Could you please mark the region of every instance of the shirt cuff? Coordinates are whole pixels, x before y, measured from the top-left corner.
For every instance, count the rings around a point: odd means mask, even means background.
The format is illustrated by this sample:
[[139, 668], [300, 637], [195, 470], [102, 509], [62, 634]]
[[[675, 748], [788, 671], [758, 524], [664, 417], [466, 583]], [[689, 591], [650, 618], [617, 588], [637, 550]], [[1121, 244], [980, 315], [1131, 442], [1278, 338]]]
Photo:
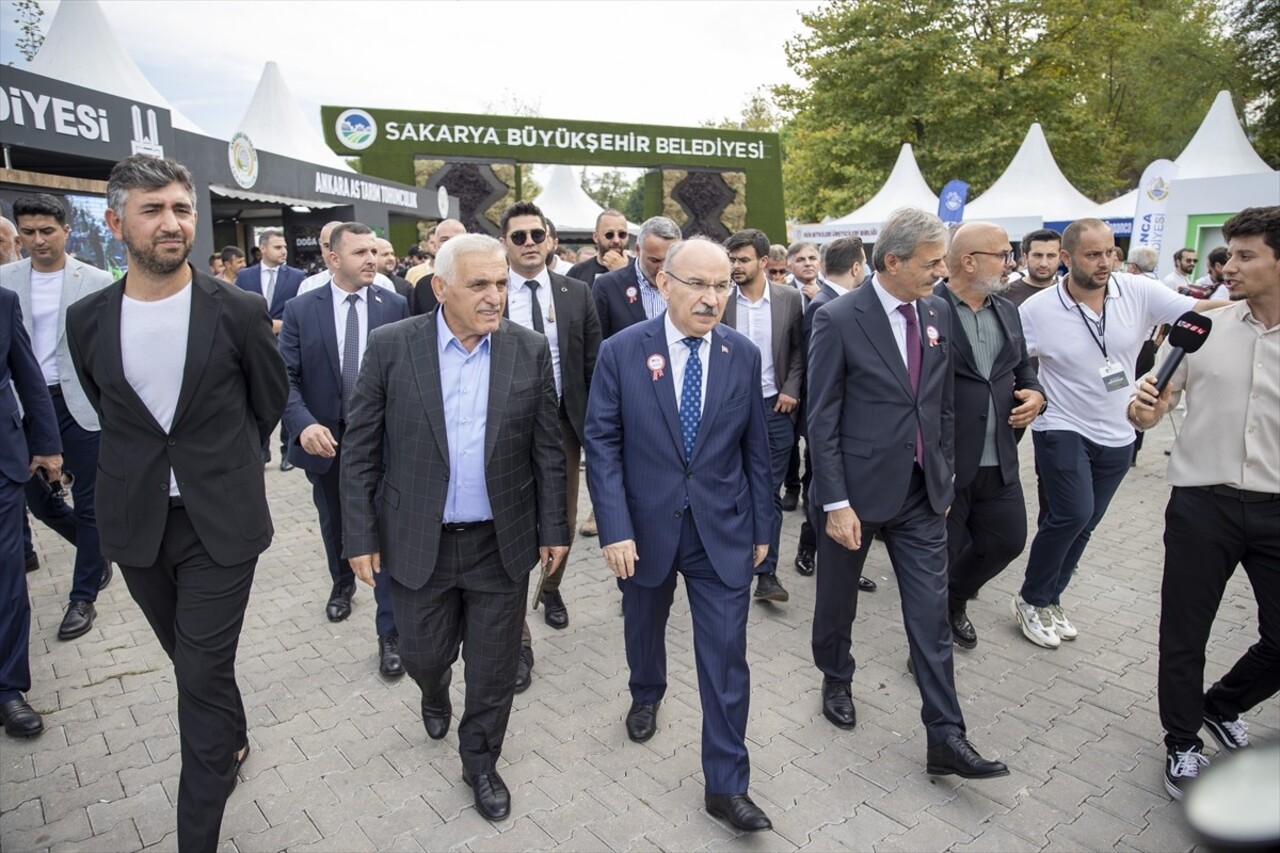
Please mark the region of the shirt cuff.
[[839, 509], [850, 508], [851, 504], [849, 500], [845, 500], [823, 505], [823, 512], [830, 513]]

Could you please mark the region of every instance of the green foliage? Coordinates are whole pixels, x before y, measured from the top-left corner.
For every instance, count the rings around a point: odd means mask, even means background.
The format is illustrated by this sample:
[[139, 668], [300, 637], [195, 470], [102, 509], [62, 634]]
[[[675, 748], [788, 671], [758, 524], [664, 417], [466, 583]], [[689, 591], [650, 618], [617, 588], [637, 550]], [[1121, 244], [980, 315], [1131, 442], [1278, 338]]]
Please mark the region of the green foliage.
[[625, 173], [618, 169], [590, 169], [583, 176], [583, 188], [587, 195], [603, 208], [612, 208], [620, 210], [624, 207], [636, 181], [628, 179]]
[[1105, 200], [1132, 186], [1150, 159], [1175, 156], [1190, 138], [1219, 88], [1235, 88], [1243, 76], [1235, 66], [1235, 50], [1208, 0], [838, 0], [802, 18], [809, 31], [787, 44], [787, 60], [806, 85], [774, 89], [780, 105], [791, 117], [782, 128], [788, 215], [807, 221], [842, 215], [866, 201], [883, 184], [903, 143], [911, 143], [924, 176], [935, 190], [954, 177], [970, 182], [972, 198], [986, 190], [1008, 164], [1032, 123], [1039, 120], [1063, 173], [1086, 195]]
[[33, 60], [43, 44], [44, 36], [40, 29], [39, 24], [44, 15], [44, 11], [39, 0], [16, 0], [14, 7], [16, 15], [12, 22], [17, 25], [20, 35], [15, 44], [16, 49], [29, 61]]
[[720, 129], [732, 129], [763, 132], [777, 132], [782, 122], [782, 116], [773, 101], [770, 91], [765, 87], [759, 87], [751, 93], [743, 103], [739, 118], [726, 117], [719, 120], [702, 121], [699, 126]]
[[1261, 157], [1273, 168], [1280, 168], [1280, 0], [1236, 0], [1232, 13], [1232, 24], [1240, 51], [1243, 70], [1248, 75], [1251, 92], [1256, 96], [1245, 111], [1246, 126], [1255, 147]]

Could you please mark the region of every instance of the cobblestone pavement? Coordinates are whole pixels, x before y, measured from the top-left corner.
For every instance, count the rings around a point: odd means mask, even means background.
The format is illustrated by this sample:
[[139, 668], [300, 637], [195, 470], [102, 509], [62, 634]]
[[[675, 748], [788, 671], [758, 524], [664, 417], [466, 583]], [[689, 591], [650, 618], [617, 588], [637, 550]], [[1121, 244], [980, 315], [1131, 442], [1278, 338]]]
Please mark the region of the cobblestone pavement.
[[[330, 587], [306, 477], [269, 466], [267, 478], [277, 536], [260, 564], [242, 638], [238, 668], [254, 749], [224, 817], [222, 851], [507, 850], [745, 850], [1168, 851], [1198, 846], [1179, 806], [1165, 795], [1155, 690], [1165, 450], [1172, 437], [1165, 427], [1152, 434], [1089, 547], [1065, 601], [1081, 637], [1051, 652], [1023, 640], [1008, 609], [1022, 576], [1022, 559], [989, 585], [969, 610], [981, 638], [975, 651], [956, 650], [956, 679], [971, 738], [982, 753], [1008, 762], [1011, 776], [981, 783], [925, 775], [925, 741], [894, 581], [882, 545], [867, 563], [880, 591], [862, 597], [855, 629], [857, 729], [843, 732], [824, 721], [809, 648], [814, 582], [791, 569], [800, 514], [786, 514], [781, 578], [792, 594], [789, 604], [753, 606], [748, 631], [753, 688], [748, 732], [754, 798], [774, 820], [774, 832], [743, 838], [703, 812], [699, 751], [700, 718], [687, 601], [679, 591], [669, 630], [670, 684], [655, 737], [643, 746], [627, 741], [622, 720], [629, 704], [617, 591], [592, 539], [578, 539], [564, 588], [572, 623], [559, 633], [534, 617], [535, 682], [516, 699], [500, 769], [514, 795], [512, 816], [496, 826], [479, 817], [460, 778], [455, 725], [444, 742], [428, 741], [421, 726], [416, 685], [377, 676], [372, 594], [361, 588], [350, 620], [332, 625], [322, 615]], [[33, 703], [45, 716], [46, 732], [30, 742], [0, 737], [0, 834], [3, 850], [176, 850], [174, 812], [179, 764], [174, 681], [169, 664], [119, 577], [100, 597], [94, 630], [74, 642], [55, 639], [71, 577], [69, 547], [36, 524], [42, 568], [31, 575]], [[1256, 639], [1256, 611], [1244, 572], [1236, 572], [1221, 608], [1209, 650], [1208, 678], [1214, 680]], [[1280, 712], [1274, 698], [1248, 717], [1256, 739], [1276, 741]], [[454, 678], [454, 706], [462, 708], [461, 678]], [[1027, 459], [1023, 483], [1035, 483]]]

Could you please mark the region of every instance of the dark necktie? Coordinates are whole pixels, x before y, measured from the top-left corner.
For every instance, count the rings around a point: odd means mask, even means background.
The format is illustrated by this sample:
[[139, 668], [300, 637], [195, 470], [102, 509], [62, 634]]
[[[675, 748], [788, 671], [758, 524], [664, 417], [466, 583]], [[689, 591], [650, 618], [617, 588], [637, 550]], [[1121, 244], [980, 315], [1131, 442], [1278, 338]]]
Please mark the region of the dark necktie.
[[526, 280], [526, 285], [530, 292], [532, 315], [532, 326], [533, 330], [545, 334], [544, 320], [537, 292], [540, 283], [536, 280]]
[[[913, 394], [918, 396], [921, 372], [922, 344], [919, 332], [917, 315], [914, 305], [908, 304], [901, 304], [897, 310], [902, 313], [906, 321], [906, 345], [908, 374]], [[921, 430], [918, 425], [915, 446], [915, 460], [923, 469], [923, 446]]]
[[682, 341], [690, 350], [683, 377], [681, 402], [679, 414], [687, 462], [691, 460], [700, 424], [701, 412], [701, 397], [702, 365], [698, 355], [702, 339], [697, 337], [686, 337]]
[[357, 310], [358, 294], [352, 293], [345, 300], [348, 304], [344, 339], [342, 372], [344, 420], [349, 413], [351, 400], [357, 380], [359, 367], [359, 322]]

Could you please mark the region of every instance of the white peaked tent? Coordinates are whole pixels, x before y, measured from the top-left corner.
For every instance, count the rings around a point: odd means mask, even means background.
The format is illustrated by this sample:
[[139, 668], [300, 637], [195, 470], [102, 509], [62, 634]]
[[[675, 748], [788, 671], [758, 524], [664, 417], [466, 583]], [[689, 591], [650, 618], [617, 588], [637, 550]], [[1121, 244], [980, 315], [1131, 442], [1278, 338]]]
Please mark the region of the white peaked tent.
[[[1256, 152], [1248, 140], [1236, 114], [1229, 92], [1224, 90], [1219, 92], [1197, 131], [1175, 162], [1179, 168], [1177, 180], [1274, 173]], [[1135, 214], [1138, 190], [1136, 189], [1100, 206], [1102, 218], [1131, 218]]]
[[326, 145], [317, 131], [310, 125], [289, 89], [276, 62], [270, 60], [266, 65], [250, 104], [236, 130], [247, 135], [257, 149], [326, 167], [337, 171], [354, 172], [352, 168]]
[[25, 69], [36, 74], [169, 110], [173, 128], [203, 134], [203, 130], [173, 106], [158, 92], [129, 55], [117, 38], [97, 0], [77, 0], [59, 3], [41, 49]]
[[879, 226], [897, 209], [905, 207], [915, 207], [931, 212], [937, 212], [939, 198], [931, 191], [918, 166], [911, 143], [903, 143], [893, 169], [882, 188], [865, 204], [848, 214], [832, 221], [841, 224], [859, 224]]
[[[597, 217], [604, 210], [584, 190], [572, 166], [560, 164], [550, 166], [548, 179], [544, 189], [533, 201], [555, 225], [559, 234], [579, 233], [589, 234], [594, 231]], [[637, 233], [639, 229], [628, 222], [628, 232]]]
[[1098, 215], [1099, 205], [1076, 190], [1062, 173], [1051, 152], [1041, 125], [1037, 122], [1032, 124], [1018, 151], [1004, 172], [985, 193], [967, 204], [964, 213], [964, 220], [990, 220], [994, 221], [1031, 218], [1054, 222], [1067, 221]]

